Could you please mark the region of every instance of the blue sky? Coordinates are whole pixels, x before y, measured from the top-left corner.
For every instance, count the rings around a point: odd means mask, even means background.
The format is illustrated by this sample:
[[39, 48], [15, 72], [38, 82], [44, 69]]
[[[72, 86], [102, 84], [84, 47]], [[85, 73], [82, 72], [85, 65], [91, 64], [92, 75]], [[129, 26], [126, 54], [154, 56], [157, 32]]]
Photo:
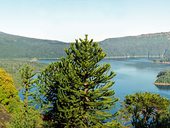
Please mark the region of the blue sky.
[[13, 34], [25, 36], [38, 38], [59, 40], [68, 42], [73, 41], [77, 38], [82, 37], [87, 34], [93, 39], [98, 41], [103, 40], [106, 38], [118, 37], [132, 35], [137, 35], [145, 33], [163, 32], [170, 31], [170, 0], [0, 0], [0, 31]]

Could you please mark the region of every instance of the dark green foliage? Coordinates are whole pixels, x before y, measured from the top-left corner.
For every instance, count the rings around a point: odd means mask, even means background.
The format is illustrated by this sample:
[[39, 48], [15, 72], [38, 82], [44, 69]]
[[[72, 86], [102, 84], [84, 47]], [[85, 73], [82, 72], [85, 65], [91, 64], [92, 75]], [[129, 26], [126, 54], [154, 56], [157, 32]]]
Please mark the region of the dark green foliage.
[[50, 64], [44, 71], [39, 78], [41, 84], [41, 89], [43, 89], [46, 99], [51, 103], [52, 107], [45, 117], [52, 117], [48, 120], [52, 120], [56, 127], [77, 128], [97, 128], [102, 127], [100, 128], [106, 127], [106, 120], [113, 119], [114, 115], [109, 112], [108, 110], [113, 108], [114, 105], [117, 100], [114, 96], [114, 91], [110, 89], [114, 83], [110, 80], [115, 76], [114, 72], [109, 72], [110, 66], [109, 64], [100, 65], [98, 64], [106, 55], [98, 45], [98, 44], [93, 42], [93, 40], [88, 40], [86, 35], [86, 37], [84, 40], [80, 39], [80, 43], [77, 39], [75, 44], [71, 44], [70, 48], [66, 50], [67, 57], [62, 59], [58, 62]]
[[122, 120], [125, 119], [127, 119], [127, 121], [130, 121], [132, 125], [136, 128], [170, 128], [170, 113], [168, 109], [169, 105], [170, 107], [170, 102], [168, 99], [164, 98], [157, 94], [153, 94], [145, 92], [146, 93], [138, 93], [131, 95], [127, 95], [123, 103], [123, 107], [121, 111], [122, 113]]
[[163, 76], [167, 73], [169, 72], [167, 71], [162, 71], [158, 73], [157, 77], [159, 77]]

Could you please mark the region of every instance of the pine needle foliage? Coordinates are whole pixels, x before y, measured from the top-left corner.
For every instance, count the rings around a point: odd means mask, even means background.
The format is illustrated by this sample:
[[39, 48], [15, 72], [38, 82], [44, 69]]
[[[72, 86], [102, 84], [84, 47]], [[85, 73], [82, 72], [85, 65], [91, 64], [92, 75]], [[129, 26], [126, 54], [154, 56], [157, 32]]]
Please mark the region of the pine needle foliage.
[[108, 111], [112, 109], [118, 99], [113, 95], [115, 94], [113, 89], [111, 89], [114, 83], [112, 79], [115, 75], [115, 73], [110, 71], [110, 64], [101, 64], [99, 63], [106, 55], [96, 42], [93, 42], [93, 40], [88, 40], [88, 36], [86, 34], [85, 39], [76, 40], [76, 43], [72, 43], [69, 49], [65, 50], [67, 55], [66, 58], [62, 58], [61, 61], [56, 62], [49, 65], [42, 73], [39, 78], [43, 89], [46, 100], [50, 102], [52, 107], [49, 109], [48, 114], [51, 119], [54, 123], [57, 128], [61, 127], [62, 128], [92, 128], [96, 127], [101, 128], [109, 127], [106, 122], [113, 119], [114, 115]]
[[128, 121], [130, 121], [132, 125], [136, 128], [169, 128], [170, 124], [170, 112], [168, 109], [170, 105], [170, 101], [166, 98], [162, 97], [158, 94], [154, 94], [147, 92], [143, 93], [136, 93], [131, 95], [127, 95], [123, 103], [123, 107], [121, 111], [123, 116], [122, 117]]
[[33, 89], [35, 87], [34, 85], [36, 81], [35, 77], [35, 73], [34, 73], [32, 68], [28, 65], [24, 65], [20, 70], [22, 82], [23, 102], [20, 104], [18, 109], [12, 114], [12, 118], [9, 124], [8, 125], [9, 128], [38, 128], [42, 127], [42, 120], [41, 115], [38, 110], [34, 110], [36, 109], [32, 106], [33, 98], [34, 94]]

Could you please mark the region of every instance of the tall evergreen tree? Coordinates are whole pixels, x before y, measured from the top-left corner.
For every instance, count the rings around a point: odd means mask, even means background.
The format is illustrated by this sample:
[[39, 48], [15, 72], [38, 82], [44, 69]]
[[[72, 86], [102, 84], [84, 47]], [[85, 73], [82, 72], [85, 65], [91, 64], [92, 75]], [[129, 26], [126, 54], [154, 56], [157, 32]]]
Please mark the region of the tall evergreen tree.
[[34, 88], [35, 80], [34, 75], [35, 77], [35, 73], [33, 73], [33, 69], [28, 65], [24, 65], [20, 70], [21, 77], [22, 81], [22, 88], [23, 86], [22, 90], [24, 105], [26, 112], [29, 108], [29, 104], [31, 104], [32, 91], [33, 91], [32, 89]]
[[33, 69], [28, 65], [26, 65], [20, 69], [21, 77], [22, 81], [23, 103], [21, 103], [19, 109], [15, 111], [12, 115], [12, 118], [10, 123], [8, 127], [11, 128], [30, 128], [41, 127], [42, 125], [42, 121], [40, 113], [36, 110], [35, 109], [32, 105], [33, 96], [34, 96], [32, 91], [35, 86], [34, 86], [36, 79], [34, 78], [35, 74], [34, 72], [33, 74]]
[[107, 127], [107, 122], [113, 118], [115, 115], [108, 111], [113, 108], [114, 105], [117, 100], [114, 96], [114, 92], [111, 88], [114, 83], [111, 79], [115, 76], [115, 72], [110, 72], [110, 64], [98, 64], [106, 55], [96, 42], [93, 42], [93, 40], [88, 40], [88, 36], [86, 35], [84, 40], [80, 39], [81, 40], [76, 40], [76, 43], [72, 43], [69, 49], [66, 50], [67, 57], [62, 59], [58, 62], [53, 63], [48, 66], [40, 76], [41, 81], [40, 81], [43, 86], [41, 87], [45, 93], [44, 92], [47, 101], [51, 102], [52, 107], [49, 112], [55, 125], [55, 127], [78, 128], [84, 127], [85, 128], [95, 127], [100, 128]]

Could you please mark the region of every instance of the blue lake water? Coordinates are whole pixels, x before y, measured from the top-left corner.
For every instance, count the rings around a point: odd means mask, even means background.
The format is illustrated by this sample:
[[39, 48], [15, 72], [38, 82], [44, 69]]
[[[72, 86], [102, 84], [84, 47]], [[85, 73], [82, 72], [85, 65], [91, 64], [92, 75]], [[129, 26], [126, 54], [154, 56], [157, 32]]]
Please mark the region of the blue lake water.
[[[144, 59], [124, 59], [119, 60], [111, 59], [104, 59], [104, 60], [100, 62], [100, 64], [109, 63], [111, 66], [111, 71], [113, 71], [117, 74], [116, 75], [113, 79], [115, 82], [114, 86], [110, 89], [112, 89], [115, 91], [115, 95], [118, 99], [119, 97], [119, 102], [117, 102], [117, 105], [109, 112], [114, 113], [120, 108], [120, 104], [122, 100], [123, 101], [125, 96], [129, 94], [133, 94], [137, 92], [147, 92], [156, 93], [169, 99], [170, 99], [170, 86], [164, 87], [158, 87], [154, 85], [154, 82], [156, 79], [157, 74], [161, 71], [170, 69], [170, 65], [168, 64], [163, 64], [153, 63], [153, 61], [152, 60]], [[41, 60], [38, 62], [42, 63], [51, 64], [49, 63], [54, 62], [54, 60]]]
[[112, 67], [112, 70], [116, 72], [117, 75], [114, 80], [115, 82], [115, 86], [112, 88], [115, 90], [116, 96], [117, 96], [121, 99], [122, 99], [128, 94], [130, 94], [138, 92], [148, 92], [157, 93], [170, 99], [170, 88], [165, 88], [161, 89], [159, 88], [153, 84], [156, 79], [157, 74], [161, 71], [170, 69], [170, 65], [158, 64], [154, 63], [150, 60], [144, 59], [133, 59], [129, 60], [118, 61], [114, 60], [105, 60], [104, 64], [105, 63], [110, 63]]
[[[153, 84], [156, 79], [157, 74], [161, 71], [170, 69], [170, 65], [166, 64], [161, 64], [153, 63], [153, 61], [152, 60], [144, 59], [138, 59], [118, 60], [108, 59], [104, 59], [101, 63], [101, 64], [105, 63], [109, 63], [111, 66], [111, 70], [115, 72], [117, 74], [116, 75], [113, 80], [115, 81], [113, 88], [115, 91], [115, 95], [121, 100], [119, 101], [123, 100], [126, 95], [131, 94], [138, 92], [148, 92], [157, 93], [170, 99], [170, 87], [163, 88], [159, 87], [158, 87]], [[38, 62], [43, 63], [50, 63], [54, 61], [49, 60], [41, 60]]]

